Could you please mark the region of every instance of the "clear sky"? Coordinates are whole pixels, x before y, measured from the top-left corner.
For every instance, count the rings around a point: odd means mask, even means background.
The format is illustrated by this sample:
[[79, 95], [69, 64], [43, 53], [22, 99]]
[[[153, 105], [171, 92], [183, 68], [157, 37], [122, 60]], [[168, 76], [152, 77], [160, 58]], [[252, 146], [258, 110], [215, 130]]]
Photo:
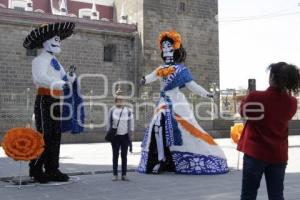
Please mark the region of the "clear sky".
[[220, 53], [220, 73], [221, 89], [242, 87], [247, 89], [248, 78], [255, 78], [257, 83], [257, 89], [265, 89], [268, 85], [268, 74], [266, 70], [267, 66], [273, 62], [283, 61], [294, 64], [300, 67], [300, 0], [219, 0], [219, 31]]

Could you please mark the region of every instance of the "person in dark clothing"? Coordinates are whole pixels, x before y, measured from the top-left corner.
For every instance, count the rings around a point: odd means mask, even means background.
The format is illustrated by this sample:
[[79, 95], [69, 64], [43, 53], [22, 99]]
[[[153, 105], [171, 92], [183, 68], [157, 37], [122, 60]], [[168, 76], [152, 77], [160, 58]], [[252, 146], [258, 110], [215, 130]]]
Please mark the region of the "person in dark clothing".
[[296, 66], [288, 64], [284, 62], [280, 62], [269, 65], [270, 74], [269, 79], [270, 87], [265, 91], [255, 91], [251, 92], [242, 100], [240, 110], [241, 115], [247, 120], [240, 140], [238, 144], [238, 150], [244, 152], [243, 177], [242, 183], [241, 200], [255, 200], [257, 196], [257, 191], [260, 186], [261, 179], [263, 174], [265, 175], [269, 200], [284, 200], [283, 192], [284, 188], [284, 183], [285, 171], [288, 159], [288, 123], [296, 113], [297, 109], [297, 99], [291, 95], [298, 93], [300, 82], [299, 70]]

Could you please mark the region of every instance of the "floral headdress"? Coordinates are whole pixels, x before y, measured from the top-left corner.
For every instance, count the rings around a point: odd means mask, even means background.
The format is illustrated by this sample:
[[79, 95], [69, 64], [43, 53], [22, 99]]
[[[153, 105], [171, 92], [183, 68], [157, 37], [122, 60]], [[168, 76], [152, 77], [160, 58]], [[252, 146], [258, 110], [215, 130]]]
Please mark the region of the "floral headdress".
[[160, 49], [162, 49], [162, 42], [165, 38], [169, 38], [173, 40], [174, 43], [173, 44], [174, 49], [179, 49], [181, 45], [182, 40], [181, 39], [181, 35], [175, 30], [169, 30], [171, 31], [167, 31], [160, 33], [160, 35], [158, 39], [158, 41]]

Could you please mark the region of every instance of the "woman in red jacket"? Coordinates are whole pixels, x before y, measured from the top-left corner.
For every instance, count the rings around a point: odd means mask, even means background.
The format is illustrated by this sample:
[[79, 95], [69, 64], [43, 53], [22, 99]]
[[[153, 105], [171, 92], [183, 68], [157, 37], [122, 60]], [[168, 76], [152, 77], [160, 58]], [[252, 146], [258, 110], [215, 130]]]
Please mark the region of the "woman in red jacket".
[[241, 200], [255, 200], [262, 176], [264, 173], [267, 186], [269, 200], [283, 200], [284, 179], [288, 156], [288, 121], [292, 119], [297, 110], [297, 100], [291, 95], [298, 92], [300, 81], [299, 69], [296, 66], [281, 62], [269, 65], [270, 74], [269, 79], [270, 87], [265, 91], [253, 91], [242, 101], [240, 111], [241, 115], [246, 119], [245, 127], [241, 138], [238, 145], [238, 150], [244, 152], [243, 176], [242, 185]]

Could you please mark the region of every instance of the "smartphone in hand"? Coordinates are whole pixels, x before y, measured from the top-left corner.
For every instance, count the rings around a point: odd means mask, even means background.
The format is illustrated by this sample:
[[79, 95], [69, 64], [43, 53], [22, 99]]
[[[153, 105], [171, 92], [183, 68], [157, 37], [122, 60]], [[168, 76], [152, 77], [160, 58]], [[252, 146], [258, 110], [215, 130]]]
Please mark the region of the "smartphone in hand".
[[256, 79], [248, 79], [248, 92], [256, 91]]

